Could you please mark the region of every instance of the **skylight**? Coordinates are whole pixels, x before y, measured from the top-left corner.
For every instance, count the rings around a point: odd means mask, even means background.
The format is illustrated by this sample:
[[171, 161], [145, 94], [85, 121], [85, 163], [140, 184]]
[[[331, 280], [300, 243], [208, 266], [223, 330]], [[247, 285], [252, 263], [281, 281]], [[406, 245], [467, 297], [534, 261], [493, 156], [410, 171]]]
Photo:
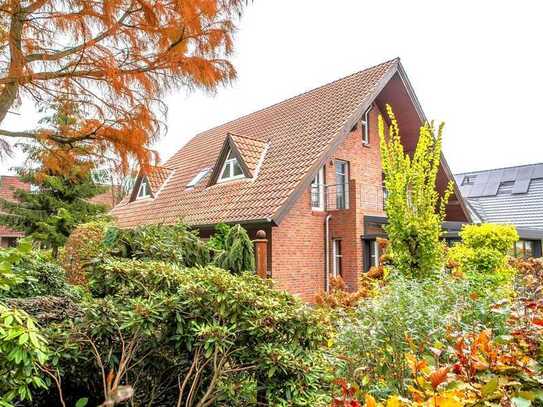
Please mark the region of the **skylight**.
[[189, 188], [193, 188], [198, 185], [201, 180], [208, 174], [211, 169], [212, 168], [204, 168], [188, 183], [186, 187]]

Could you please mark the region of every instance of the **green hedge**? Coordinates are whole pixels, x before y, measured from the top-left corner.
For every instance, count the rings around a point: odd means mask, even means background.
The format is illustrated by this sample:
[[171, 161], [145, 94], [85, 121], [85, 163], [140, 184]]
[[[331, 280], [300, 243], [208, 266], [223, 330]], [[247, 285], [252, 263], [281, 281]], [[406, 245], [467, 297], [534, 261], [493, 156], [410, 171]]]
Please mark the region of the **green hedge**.
[[[126, 373], [126, 382], [135, 388], [134, 402], [138, 405], [175, 405], [179, 391], [179, 383], [189, 376], [188, 383], [194, 383], [194, 398], [202, 401], [208, 388], [212, 398], [219, 405], [253, 405], [258, 397], [266, 397], [271, 405], [325, 406], [330, 402], [328, 386], [330, 370], [322, 351], [329, 338], [329, 327], [322, 323], [315, 311], [287, 293], [274, 290], [269, 283], [249, 273], [235, 275], [213, 266], [186, 268], [165, 262], [128, 259], [103, 258], [88, 271], [89, 285], [93, 298], [83, 303], [84, 316], [64, 325], [57, 336], [51, 336], [59, 355], [65, 386], [79, 390], [73, 393], [73, 400], [93, 393], [100, 386], [100, 375], [88, 341], [95, 343], [108, 369], [117, 368], [121, 357], [121, 342], [138, 344], [131, 361], [134, 366]], [[202, 369], [198, 380], [189, 370], [196, 359]], [[74, 372], [74, 360], [78, 365]]]

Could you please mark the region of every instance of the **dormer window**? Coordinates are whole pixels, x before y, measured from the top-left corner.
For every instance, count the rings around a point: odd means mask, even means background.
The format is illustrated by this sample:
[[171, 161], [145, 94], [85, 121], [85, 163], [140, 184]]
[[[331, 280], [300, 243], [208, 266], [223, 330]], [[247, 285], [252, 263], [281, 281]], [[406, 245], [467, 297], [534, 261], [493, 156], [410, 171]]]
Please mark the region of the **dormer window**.
[[149, 184], [147, 177], [143, 177], [141, 181], [140, 185], [136, 199], [141, 199], [150, 197], [151, 195]]
[[231, 180], [235, 179], [244, 178], [244, 174], [242, 169], [235, 154], [230, 149], [228, 155], [221, 170], [220, 176], [217, 182], [222, 182]]

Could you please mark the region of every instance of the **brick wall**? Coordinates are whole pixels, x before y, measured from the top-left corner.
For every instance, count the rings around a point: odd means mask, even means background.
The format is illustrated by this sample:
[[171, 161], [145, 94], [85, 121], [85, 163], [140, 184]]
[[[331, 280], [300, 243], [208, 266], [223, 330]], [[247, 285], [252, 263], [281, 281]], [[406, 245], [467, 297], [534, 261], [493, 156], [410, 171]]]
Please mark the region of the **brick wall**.
[[[342, 275], [350, 289], [356, 289], [358, 276], [363, 270], [363, 250], [361, 236], [364, 232], [363, 227], [363, 215], [374, 215], [383, 216], [381, 188], [382, 176], [377, 125], [378, 109], [375, 105], [370, 114], [370, 134], [369, 145], [363, 146], [360, 125], [355, 131], [351, 132], [325, 165], [325, 184], [336, 184], [334, 159], [340, 159], [348, 162], [350, 182], [349, 191], [349, 209], [334, 210], [327, 212], [311, 210], [310, 189], [305, 191], [278, 227], [272, 228], [272, 275], [277, 287], [285, 289], [307, 301], [311, 302], [316, 294], [324, 290], [325, 258], [325, 219], [328, 214], [332, 216], [330, 223], [330, 239], [341, 239], [342, 253]], [[332, 269], [332, 245], [330, 241], [330, 272]]]
[[277, 288], [287, 290], [293, 294], [300, 296], [305, 301], [312, 302], [316, 293], [324, 291], [324, 224], [326, 212], [311, 211], [310, 192], [308, 188], [301, 196], [278, 227], [272, 228], [272, 276]]

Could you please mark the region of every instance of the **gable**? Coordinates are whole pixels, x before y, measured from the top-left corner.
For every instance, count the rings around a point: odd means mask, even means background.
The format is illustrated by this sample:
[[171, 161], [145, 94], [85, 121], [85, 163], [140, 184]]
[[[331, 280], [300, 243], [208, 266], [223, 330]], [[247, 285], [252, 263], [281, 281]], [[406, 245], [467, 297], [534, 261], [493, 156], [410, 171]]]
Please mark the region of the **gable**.
[[129, 202], [137, 200], [143, 182], [147, 182], [150, 197], [155, 198], [174, 170], [165, 167], [157, 166], [149, 166], [145, 169], [141, 169], [137, 177], [130, 195]]
[[[267, 222], [280, 223], [299, 193], [308, 186], [315, 173], [342, 141], [354, 125], [400, 69], [399, 59], [395, 59], [359, 72], [206, 131], [197, 135], [166, 162], [165, 166], [173, 171], [170, 180], [166, 182], [159, 196], [149, 202], [136, 201], [117, 206], [112, 213], [123, 228], [145, 223], [173, 223], [180, 219], [193, 226], [208, 226], [221, 222]], [[236, 154], [247, 177], [233, 182], [216, 183], [216, 179], [230, 147]], [[186, 188], [193, 178], [205, 168], [213, 168], [213, 172], [193, 188]], [[257, 160], [259, 150], [262, 158]]]
[[[229, 169], [224, 165], [229, 161], [236, 160], [231, 164], [232, 178], [254, 178], [257, 174], [259, 166], [263, 159], [267, 144], [260, 140], [238, 135], [227, 133], [225, 140], [210, 177], [208, 184], [210, 186], [222, 181], [225, 169]], [[235, 177], [239, 174], [238, 166], [244, 176]]]

